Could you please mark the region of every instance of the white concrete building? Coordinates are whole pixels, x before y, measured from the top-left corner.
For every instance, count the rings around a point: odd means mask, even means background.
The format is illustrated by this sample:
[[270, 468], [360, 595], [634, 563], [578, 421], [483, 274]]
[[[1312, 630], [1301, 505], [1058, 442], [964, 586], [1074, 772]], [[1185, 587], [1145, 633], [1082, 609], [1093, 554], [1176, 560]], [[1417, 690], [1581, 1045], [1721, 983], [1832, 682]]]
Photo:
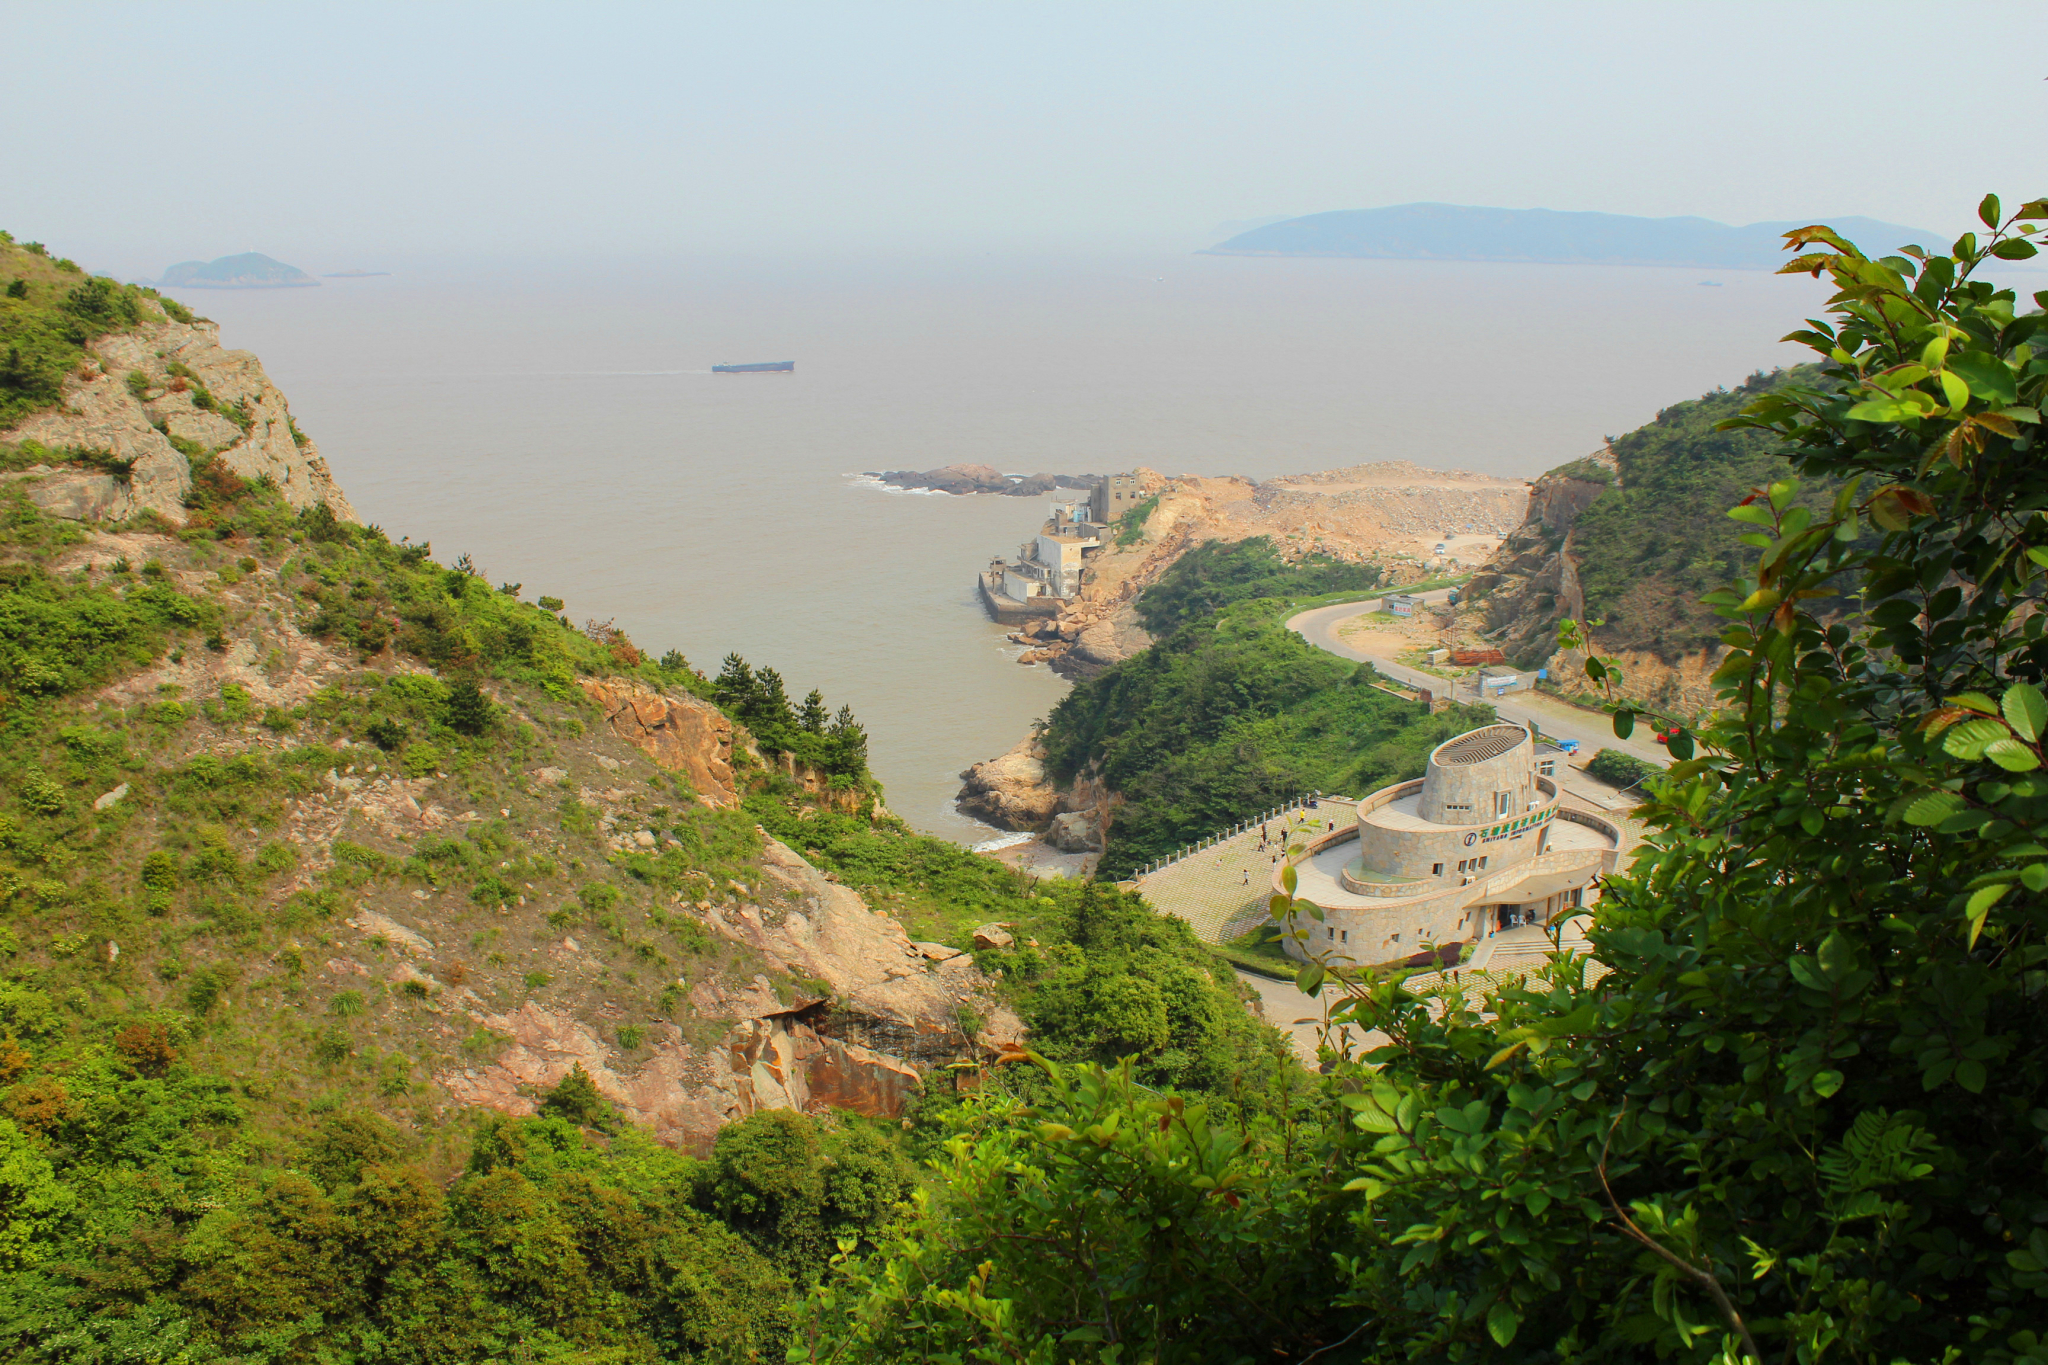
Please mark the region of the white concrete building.
[[[1287, 939], [1289, 954], [1350, 965], [1370, 965], [1406, 958], [1427, 948], [1480, 940], [1503, 929], [1570, 918], [1598, 898], [1594, 878], [1615, 868], [1622, 840], [1620, 830], [1599, 815], [1560, 805], [1557, 783], [1540, 772], [1535, 736], [1515, 724], [1495, 724], [1459, 735], [1431, 751], [1423, 778], [1384, 788], [1359, 802], [1355, 825], [1326, 835], [1293, 859], [1298, 879], [1295, 895], [1325, 911], [1322, 923], [1301, 915], [1288, 927], [1308, 932], [1308, 940]], [[1276, 868], [1273, 890], [1282, 890]]]

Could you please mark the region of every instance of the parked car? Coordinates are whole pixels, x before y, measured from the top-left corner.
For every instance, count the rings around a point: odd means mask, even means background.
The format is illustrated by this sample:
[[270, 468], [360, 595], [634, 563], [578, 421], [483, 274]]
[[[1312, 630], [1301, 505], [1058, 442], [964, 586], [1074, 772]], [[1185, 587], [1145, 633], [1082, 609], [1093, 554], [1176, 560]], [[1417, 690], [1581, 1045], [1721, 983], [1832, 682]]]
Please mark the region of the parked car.
[[1680, 734], [1681, 730], [1677, 727], [1657, 730], [1654, 736], [1655, 742], [1661, 745], [1666, 745]]

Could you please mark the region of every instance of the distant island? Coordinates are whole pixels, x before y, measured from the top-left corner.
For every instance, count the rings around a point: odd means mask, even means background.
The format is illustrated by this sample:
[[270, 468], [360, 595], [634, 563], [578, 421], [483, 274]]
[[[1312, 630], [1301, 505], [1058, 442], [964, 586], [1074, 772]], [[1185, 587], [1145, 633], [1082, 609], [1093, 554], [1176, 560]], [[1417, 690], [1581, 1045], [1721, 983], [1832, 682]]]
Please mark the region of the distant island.
[[870, 472], [868, 476], [890, 486], [904, 489], [937, 491], [957, 495], [988, 493], [1016, 496], [1038, 496], [1061, 489], [1092, 490], [1101, 480], [1101, 476], [1057, 474], [1009, 475], [987, 465], [956, 464], [929, 471], [900, 471]]
[[175, 264], [166, 269], [162, 278], [152, 283], [159, 288], [209, 289], [254, 289], [319, 287], [319, 281], [301, 270], [255, 251], [218, 258], [212, 262], [189, 261]]
[[1860, 217], [1819, 217], [1796, 221], [1764, 222], [1736, 227], [1697, 217], [1647, 218], [1602, 213], [1523, 210], [1417, 203], [1374, 209], [1324, 212], [1252, 228], [1198, 254], [1223, 255], [1445, 260], [1565, 264], [1621, 264], [1769, 270], [1786, 260], [1781, 234], [1809, 223], [1826, 222], [1876, 256], [1910, 243], [1937, 245], [1945, 239], [1934, 233]]

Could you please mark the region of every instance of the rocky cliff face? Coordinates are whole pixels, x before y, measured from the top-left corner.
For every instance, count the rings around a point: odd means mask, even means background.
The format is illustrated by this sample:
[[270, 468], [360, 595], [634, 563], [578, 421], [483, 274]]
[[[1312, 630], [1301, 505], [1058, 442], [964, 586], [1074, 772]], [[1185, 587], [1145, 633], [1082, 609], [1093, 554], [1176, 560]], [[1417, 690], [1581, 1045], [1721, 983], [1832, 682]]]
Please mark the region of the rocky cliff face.
[[[295, 509], [323, 502], [343, 521], [359, 520], [314, 443], [295, 430], [286, 401], [252, 353], [221, 348], [216, 325], [200, 320], [187, 324], [167, 320], [98, 338], [88, 349], [93, 361], [65, 379], [62, 403], [0, 434], [0, 442], [37, 442], [52, 453], [47, 466], [7, 476], [25, 481], [29, 498], [47, 514], [78, 520], [120, 521], [151, 511], [173, 526], [185, 525], [192, 482], [192, 452], [217, 458], [225, 468], [248, 480], [269, 480]], [[67, 466], [69, 451], [101, 452], [129, 465], [126, 476]]]
[[[1525, 668], [1546, 667], [1568, 692], [1583, 684], [1583, 652], [1556, 650], [1556, 624], [1562, 619], [1587, 620], [1587, 608], [1578, 577], [1585, 560], [1573, 534], [1578, 517], [1621, 479], [1613, 449], [1604, 449], [1546, 474], [1532, 486], [1527, 517], [1469, 583], [1466, 591], [1482, 612], [1481, 638], [1499, 647], [1512, 663]], [[1616, 647], [1602, 641], [1599, 627], [1590, 628], [1597, 651], [1623, 664], [1624, 695], [1637, 701], [1692, 710], [1711, 703], [1712, 655], [1681, 658], [1674, 662], [1644, 651]]]
[[671, 690], [657, 690], [639, 681], [616, 678], [578, 680], [584, 692], [599, 706], [612, 733], [632, 744], [664, 770], [685, 775], [703, 801], [714, 806], [738, 805], [732, 765], [734, 734], [732, 723], [718, 708], [697, 698]]
[[1560, 618], [1585, 619], [1584, 601], [1577, 584], [1578, 562], [1573, 554], [1572, 531], [1576, 518], [1620, 477], [1613, 452], [1604, 448], [1585, 459], [1543, 475], [1531, 488], [1527, 516], [1469, 582], [1467, 593], [1485, 605], [1484, 635], [1520, 666], [1535, 666], [1554, 652], [1555, 624]]

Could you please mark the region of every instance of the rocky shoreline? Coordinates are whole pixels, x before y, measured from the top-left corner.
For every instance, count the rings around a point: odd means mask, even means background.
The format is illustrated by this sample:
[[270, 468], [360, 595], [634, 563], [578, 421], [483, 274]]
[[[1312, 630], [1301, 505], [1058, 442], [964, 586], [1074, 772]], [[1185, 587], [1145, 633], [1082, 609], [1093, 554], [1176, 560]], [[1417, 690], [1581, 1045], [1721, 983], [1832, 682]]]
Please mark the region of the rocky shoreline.
[[1101, 481], [1101, 475], [1040, 473], [1013, 476], [983, 464], [957, 464], [927, 471], [870, 471], [867, 475], [888, 486], [906, 490], [935, 491], [954, 495], [989, 494], [1008, 496], [1041, 496], [1064, 489], [1082, 493], [1092, 491]]

